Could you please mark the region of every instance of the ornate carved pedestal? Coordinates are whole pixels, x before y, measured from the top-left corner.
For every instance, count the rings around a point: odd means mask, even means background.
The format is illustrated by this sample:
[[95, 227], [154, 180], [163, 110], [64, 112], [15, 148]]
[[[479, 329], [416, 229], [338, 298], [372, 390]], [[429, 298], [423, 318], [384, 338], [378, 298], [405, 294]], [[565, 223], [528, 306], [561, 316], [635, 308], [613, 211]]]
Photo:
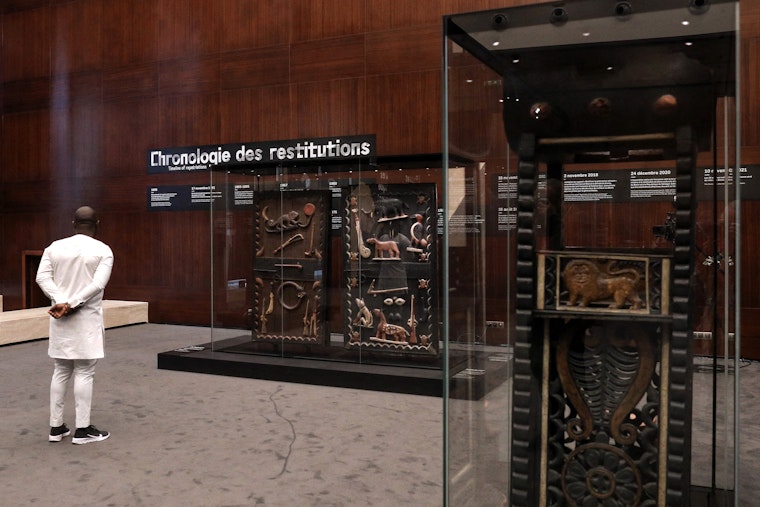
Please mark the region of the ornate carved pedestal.
[[514, 386], [512, 488], [512, 505], [569, 505], [573, 506], [688, 505], [690, 478], [691, 356], [689, 310], [692, 298], [688, 283], [692, 272], [695, 150], [690, 128], [683, 128], [669, 138], [676, 150], [677, 184], [673, 254], [616, 251], [610, 252], [563, 250], [560, 242], [551, 250], [537, 251], [534, 242], [535, 191], [543, 141], [531, 135], [523, 135], [519, 169], [517, 324]]

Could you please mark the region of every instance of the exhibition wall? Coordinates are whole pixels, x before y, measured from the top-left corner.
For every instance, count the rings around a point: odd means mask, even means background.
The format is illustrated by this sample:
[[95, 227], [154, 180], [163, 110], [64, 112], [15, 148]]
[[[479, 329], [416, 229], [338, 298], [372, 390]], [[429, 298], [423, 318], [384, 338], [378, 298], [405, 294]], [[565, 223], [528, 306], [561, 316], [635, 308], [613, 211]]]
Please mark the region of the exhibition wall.
[[[208, 326], [210, 317], [210, 226], [207, 212], [151, 209], [145, 199], [151, 188], [174, 185], [209, 185], [206, 171], [153, 174], [146, 169], [149, 149], [370, 134], [376, 136], [378, 157], [396, 160], [401, 168], [410, 160], [440, 160], [442, 137], [442, 15], [538, 2], [514, 0], [266, 0], [7, 0], [2, 6], [0, 173], [0, 290], [6, 311], [40, 303], [31, 293], [28, 272], [36, 254], [54, 239], [70, 234], [71, 213], [79, 204], [89, 204], [101, 210], [101, 238], [112, 246], [117, 260], [106, 298], [150, 302], [150, 321]], [[760, 0], [742, 1], [742, 153], [745, 166], [760, 163]], [[760, 279], [760, 268], [751, 261], [758, 237], [760, 201], [743, 202], [743, 355], [760, 358], [760, 294], [753, 281]], [[493, 282], [487, 290], [486, 320], [502, 320], [505, 284]], [[637, 235], [649, 234], [652, 226], [660, 224], [669, 209], [667, 203], [647, 208]], [[616, 227], [612, 215], [597, 216], [602, 237], [631, 234], [631, 229]], [[498, 256], [510, 247], [505, 236], [487, 238], [489, 255]], [[486, 339], [496, 344], [507, 340], [505, 328], [488, 328]], [[487, 273], [490, 280], [507, 280], [507, 266], [489, 262], [498, 272]], [[470, 146], [465, 149], [494, 164], [504, 164]], [[503, 132], [495, 120], [493, 137], [503, 138]], [[625, 216], [627, 203], [620, 203], [614, 212]], [[496, 194], [489, 180], [485, 200]], [[594, 231], [566, 231], [570, 238]], [[585, 213], [595, 213], [592, 205], [577, 206]], [[456, 127], [467, 129], [467, 117]]]

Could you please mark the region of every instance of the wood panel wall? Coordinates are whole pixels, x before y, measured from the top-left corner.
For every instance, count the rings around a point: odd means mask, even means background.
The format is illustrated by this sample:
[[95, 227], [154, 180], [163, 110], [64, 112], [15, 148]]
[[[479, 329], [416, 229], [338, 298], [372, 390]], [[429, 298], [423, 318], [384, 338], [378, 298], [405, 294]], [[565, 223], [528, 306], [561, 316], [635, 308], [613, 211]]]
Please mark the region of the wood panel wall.
[[[113, 247], [117, 262], [106, 297], [150, 301], [150, 321], [205, 325], [209, 324], [209, 225], [206, 212], [148, 212], [145, 189], [154, 185], [207, 183], [206, 174], [147, 175], [145, 158], [148, 148], [376, 133], [379, 155], [409, 155], [441, 152], [442, 94], [441, 17], [446, 14], [536, 2], [518, 0], [4, 0], [0, 16], [3, 38], [0, 59], [0, 289], [6, 310], [21, 308], [21, 251], [43, 249], [51, 240], [70, 234], [70, 213], [85, 202], [102, 211], [101, 238]], [[742, 1], [742, 51], [744, 76], [742, 104], [745, 163], [760, 163], [760, 4], [760, 0]], [[748, 314], [759, 315], [760, 298], [755, 291], [745, 298]], [[757, 281], [757, 269], [748, 262], [742, 275]], [[760, 340], [760, 330], [747, 326]], [[752, 204], [747, 213], [758, 213]]]

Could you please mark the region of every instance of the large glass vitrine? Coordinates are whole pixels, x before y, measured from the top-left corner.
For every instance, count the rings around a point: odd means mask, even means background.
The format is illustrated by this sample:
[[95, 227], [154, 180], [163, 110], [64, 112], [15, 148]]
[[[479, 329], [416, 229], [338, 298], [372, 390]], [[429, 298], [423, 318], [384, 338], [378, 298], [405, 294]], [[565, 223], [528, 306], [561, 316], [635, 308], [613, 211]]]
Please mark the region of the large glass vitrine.
[[[235, 164], [216, 167], [210, 173], [210, 186], [216, 194], [211, 206], [212, 312], [212, 350], [249, 376], [441, 396], [443, 381], [440, 258], [440, 194], [441, 178], [440, 159], [401, 161], [359, 157], [340, 161], [284, 163], [273, 165]], [[465, 368], [463, 361], [455, 362], [454, 368]]]
[[496, 364], [508, 365], [509, 375], [466, 397], [448, 395], [445, 405], [445, 495], [448, 505], [691, 505], [709, 497], [714, 505], [732, 505], [737, 483], [738, 289], [739, 157], [736, 1], [676, 0], [641, 2], [577, 0], [454, 15], [444, 18], [445, 86], [444, 228], [443, 329], [445, 357], [466, 353], [470, 366], [455, 377], [488, 378]]

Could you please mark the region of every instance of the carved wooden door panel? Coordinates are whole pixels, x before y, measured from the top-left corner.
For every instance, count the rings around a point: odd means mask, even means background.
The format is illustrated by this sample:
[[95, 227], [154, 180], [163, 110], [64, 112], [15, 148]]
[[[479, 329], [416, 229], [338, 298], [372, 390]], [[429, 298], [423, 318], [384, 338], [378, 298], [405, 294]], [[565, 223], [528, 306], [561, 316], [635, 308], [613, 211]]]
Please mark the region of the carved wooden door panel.
[[633, 505], [671, 505], [687, 500], [690, 484], [691, 366], [690, 322], [694, 200], [695, 148], [690, 129], [682, 128], [670, 138], [676, 152], [677, 192], [673, 253], [634, 251], [582, 251], [562, 248], [561, 242], [550, 240], [547, 246], [555, 249], [537, 249], [532, 232], [540, 145], [533, 136], [524, 136], [519, 172], [518, 249], [518, 281], [513, 424], [512, 499], [514, 505], [628, 506]]

